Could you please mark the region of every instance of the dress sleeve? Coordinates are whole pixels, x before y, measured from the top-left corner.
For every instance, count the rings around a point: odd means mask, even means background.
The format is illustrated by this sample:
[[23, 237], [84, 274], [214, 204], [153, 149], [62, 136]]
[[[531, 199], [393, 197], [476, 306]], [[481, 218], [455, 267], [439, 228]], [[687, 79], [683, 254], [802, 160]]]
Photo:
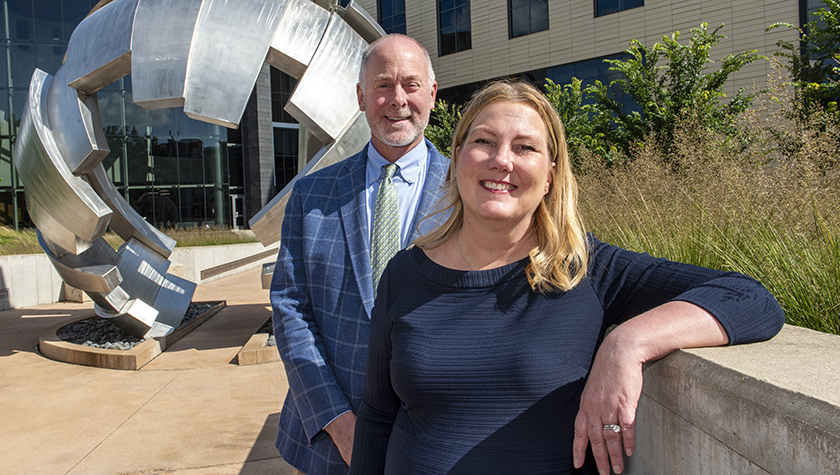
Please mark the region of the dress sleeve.
[[784, 313], [777, 301], [762, 284], [750, 277], [736, 272], [726, 272], [667, 260], [625, 250], [591, 238], [592, 254], [589, 279], [604, 308], [605, 321], [606, 325], [623, 322], [657, 306], [673, 300], [690, 302], [704, 309], [714, 316], [723, 327], [729, 338], [729, 344], [739, 344], [767, 340], [779, 332], [784, 322]]
[[393, 277], [395, 274], [392, 260], [383, 272], [376, 300], [372, 311], [369, 343], [365, 392], [356, 422], [350, 475], [371, 475], [384, 473], [387, 450], [390, 436], [401, 402], [392, 388], [390, 375], [392, 314], [389, 310], [394, 289], [399, 285]]
[[311, 443], [330, 422], [343, 413], [353, 409], [336, 381], [335, 375], [323, 356], [326, 352], [318, 330], [307, 286], [306, 260], [304, 253], [305, 235], [303, 206], [298, 182], [290, 195], [282, 225], [282, 237], [270, 291], [273, 325], [277, 348], [286, 369], [290, 393], [294, 399], [307, 437]]

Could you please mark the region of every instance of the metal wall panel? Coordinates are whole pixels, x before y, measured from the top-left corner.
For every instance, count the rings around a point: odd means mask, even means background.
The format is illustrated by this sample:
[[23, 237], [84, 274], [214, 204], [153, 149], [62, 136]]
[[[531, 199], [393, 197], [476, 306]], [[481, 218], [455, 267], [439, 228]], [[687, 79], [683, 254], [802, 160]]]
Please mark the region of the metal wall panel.
[[191, 118], [231, 128], [237, 127], [267, 54], [271, 42], [286, 6], [287, 0], [204, 0], [193, 39], [187, 67], [184, 112]]

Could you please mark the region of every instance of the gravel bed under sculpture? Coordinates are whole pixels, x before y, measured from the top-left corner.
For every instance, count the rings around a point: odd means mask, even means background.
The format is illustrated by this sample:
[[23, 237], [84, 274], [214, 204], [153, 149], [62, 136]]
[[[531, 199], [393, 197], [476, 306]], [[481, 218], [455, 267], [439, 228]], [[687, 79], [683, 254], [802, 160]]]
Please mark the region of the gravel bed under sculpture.
[[[128, 350], [146, 340], [125, 333], [121, 328], [107, 319], [96, 316], [74, 323], [63, 328], [57, 335], [61, 340], [76, 344], [92, 347], [107, 349]], [[204, 303], [190, 303], [184, 317], [180, 323], [179, 327], [184, 325], [206, 312], [220, 302], [206, 302]]]

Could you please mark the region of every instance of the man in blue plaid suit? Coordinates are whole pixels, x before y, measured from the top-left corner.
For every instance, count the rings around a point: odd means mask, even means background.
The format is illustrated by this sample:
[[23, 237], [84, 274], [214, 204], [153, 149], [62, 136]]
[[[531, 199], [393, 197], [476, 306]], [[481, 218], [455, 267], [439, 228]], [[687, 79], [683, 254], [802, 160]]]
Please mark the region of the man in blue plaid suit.
[[376, 196], [380, 180], [380, 167], [395, 162], [399, 167], [393, 178], [399, 200], [401, 248], [432, 227], [434, 219], [423, 221], [421, 231], [416, 225], [435, 208], [450, 161], [422, 136], [436, 97], [437, 85], [427, 51], [417, 41], [402, 35], [389, 35], [371, 44], [363, 57], [357, 92], [360, 109], [364, 111], [371, 130], [371, 141], [360, 153], [298, 180], [289, 198], [282, 227], [281, 244], [270, 293], [277, 346], [285, 366], [290, 388], [281, 414], [276, 445], [283, 458], [297, 470], [308, 475], [347, 474], [351, 454], [355, 419], [363, 395], [367, 356], [369, 321], [374, 298], [370, 253], [372, 225]]

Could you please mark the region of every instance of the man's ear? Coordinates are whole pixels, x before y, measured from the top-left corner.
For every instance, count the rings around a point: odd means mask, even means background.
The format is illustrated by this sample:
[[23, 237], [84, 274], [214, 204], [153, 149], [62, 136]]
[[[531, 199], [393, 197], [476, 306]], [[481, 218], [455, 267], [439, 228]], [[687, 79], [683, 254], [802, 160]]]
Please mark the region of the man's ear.
[[365, 110], [364, 99], [364, 93], [363, 91], [360, 83], [357, 83], [356, 86], [357, 100], [360, 111], [364, 112]]

